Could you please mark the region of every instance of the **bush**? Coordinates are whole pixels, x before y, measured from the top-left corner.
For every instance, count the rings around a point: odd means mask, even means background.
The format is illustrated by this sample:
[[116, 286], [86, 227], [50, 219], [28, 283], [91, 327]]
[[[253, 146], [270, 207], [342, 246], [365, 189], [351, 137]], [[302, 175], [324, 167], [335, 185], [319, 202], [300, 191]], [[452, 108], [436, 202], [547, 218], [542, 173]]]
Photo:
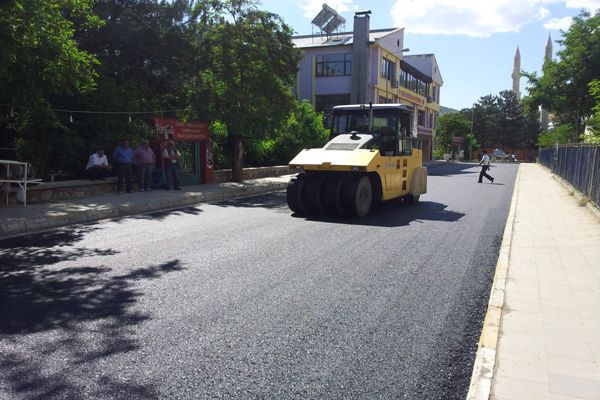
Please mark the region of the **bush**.
[[278, 128], [272, 137], [260, 143], [260, 148], [257, 152], [262, 158], [264, 165], [278, 165], [287, 164], [297, 153], [306, 148], [321, 147], [327, 142], [328, 136], [328, 131], [325, 127], [323, 114], [315, 111], [310, 103], [305, 101], [295, 103], [292, 113], [288, 117], [280, 128]]

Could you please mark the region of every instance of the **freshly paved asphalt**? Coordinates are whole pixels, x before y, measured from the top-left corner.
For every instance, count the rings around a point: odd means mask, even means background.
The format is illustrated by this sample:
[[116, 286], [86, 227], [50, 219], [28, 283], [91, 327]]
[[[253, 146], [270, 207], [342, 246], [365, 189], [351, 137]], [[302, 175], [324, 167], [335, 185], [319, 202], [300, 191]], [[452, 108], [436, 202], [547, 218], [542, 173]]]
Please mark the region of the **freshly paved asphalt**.
[[430, 169], [429, 191], [416, 206], [395, 203], [379, 206], [367, 219], [309, 219], [290, 215], [283, 192], [160, 213], [62, 229], [43, 234], [0, 241], [0, 399], [202, 399], [206, 398], [333, 399], [465, 399], [477, 344], [518, 165], [500, 164], [490, 170], [497, 183], [477, 183], [477, 170], [468, 164], [453, 164]]

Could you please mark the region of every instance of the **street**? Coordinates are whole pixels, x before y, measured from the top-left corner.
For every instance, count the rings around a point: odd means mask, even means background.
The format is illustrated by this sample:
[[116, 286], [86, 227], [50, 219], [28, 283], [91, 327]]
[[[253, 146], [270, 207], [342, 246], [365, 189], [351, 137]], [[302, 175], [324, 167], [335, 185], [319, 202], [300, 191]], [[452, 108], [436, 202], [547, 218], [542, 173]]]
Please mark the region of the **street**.
[[377, 206], [366, 219], [303, 218], [290, 214], [283, 192], [55, 230], [50, 232], [0, 241], [0, 399], [171, 399], [237, 398], [304, 399], [465, 399], [475, 353], [518, 168], [518, 164], [495, 163], [489, 172], [496, 181], [477, 184], [479, 169], [472, 164], [458, 163], [430, 168], [427, 193], [416, 206], [393, 202]]

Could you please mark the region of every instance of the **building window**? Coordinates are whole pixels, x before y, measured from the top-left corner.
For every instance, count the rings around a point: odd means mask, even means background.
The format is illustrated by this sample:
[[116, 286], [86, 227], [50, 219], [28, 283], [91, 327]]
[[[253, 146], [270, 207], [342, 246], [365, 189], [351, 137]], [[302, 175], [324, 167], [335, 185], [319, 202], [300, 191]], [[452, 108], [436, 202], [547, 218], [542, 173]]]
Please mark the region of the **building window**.
[[334, 106], [341, 105], [350, 104], [350, 94], [338, 94], [336, 95], [317, 95], [315, 99], [316, 101], [315, 108], [317, 112], [329, 113]]
[[425, 111], [421, 110], [419, 110], [418, 113], [418, 125], [421, 126], [425, 126]]
[[396, 76], [396, 63], [390, 61], [385, 58], [382, 59], [381, 72], [381, 76], [391, 81], [394, 81]]
[[316, 77], [335, 76], [347, 76], [351, 75], [352, 54], [331, 54], [329, 55], [316, 55]]

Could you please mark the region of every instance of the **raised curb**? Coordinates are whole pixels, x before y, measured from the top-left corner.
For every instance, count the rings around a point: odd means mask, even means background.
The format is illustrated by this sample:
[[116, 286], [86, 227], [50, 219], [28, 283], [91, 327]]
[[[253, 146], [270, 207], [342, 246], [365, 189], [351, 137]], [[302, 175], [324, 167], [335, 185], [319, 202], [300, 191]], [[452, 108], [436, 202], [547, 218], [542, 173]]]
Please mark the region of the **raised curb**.
[[520, 177], [520, 169], [517, 175], [509, 213], [503, 236], [496, 268], [487, 311], [484, 320], [473, 369], [467, 400], [489, 400], [492, 388], [499, 336], [504, 303], [506, 285], [507, 281], [514, 226], [516, 222], [516, 205], [519, 193]]
[[284, 189], [287, 185], [287, 180], [283, 182], [258, 182], [254, 184], [247, 183], [223, 184], [215, 191], [207, 192], [185, 193], [179, 197], [171, 199], [152, 199], [145, 202], [131, 202], [113, 205], [103, 205], [93, 209], [73, 207], [67, 211], [54, 212], [50, 211], [44, 217], [20, 218], [0, 222], [0, 238], [15, 236], [43, 231], [69, 225], [92, 222], [105, 219], [118, 218], [144, 213], [188, 206], [203, 203], [219, 201], [261, 194]]

